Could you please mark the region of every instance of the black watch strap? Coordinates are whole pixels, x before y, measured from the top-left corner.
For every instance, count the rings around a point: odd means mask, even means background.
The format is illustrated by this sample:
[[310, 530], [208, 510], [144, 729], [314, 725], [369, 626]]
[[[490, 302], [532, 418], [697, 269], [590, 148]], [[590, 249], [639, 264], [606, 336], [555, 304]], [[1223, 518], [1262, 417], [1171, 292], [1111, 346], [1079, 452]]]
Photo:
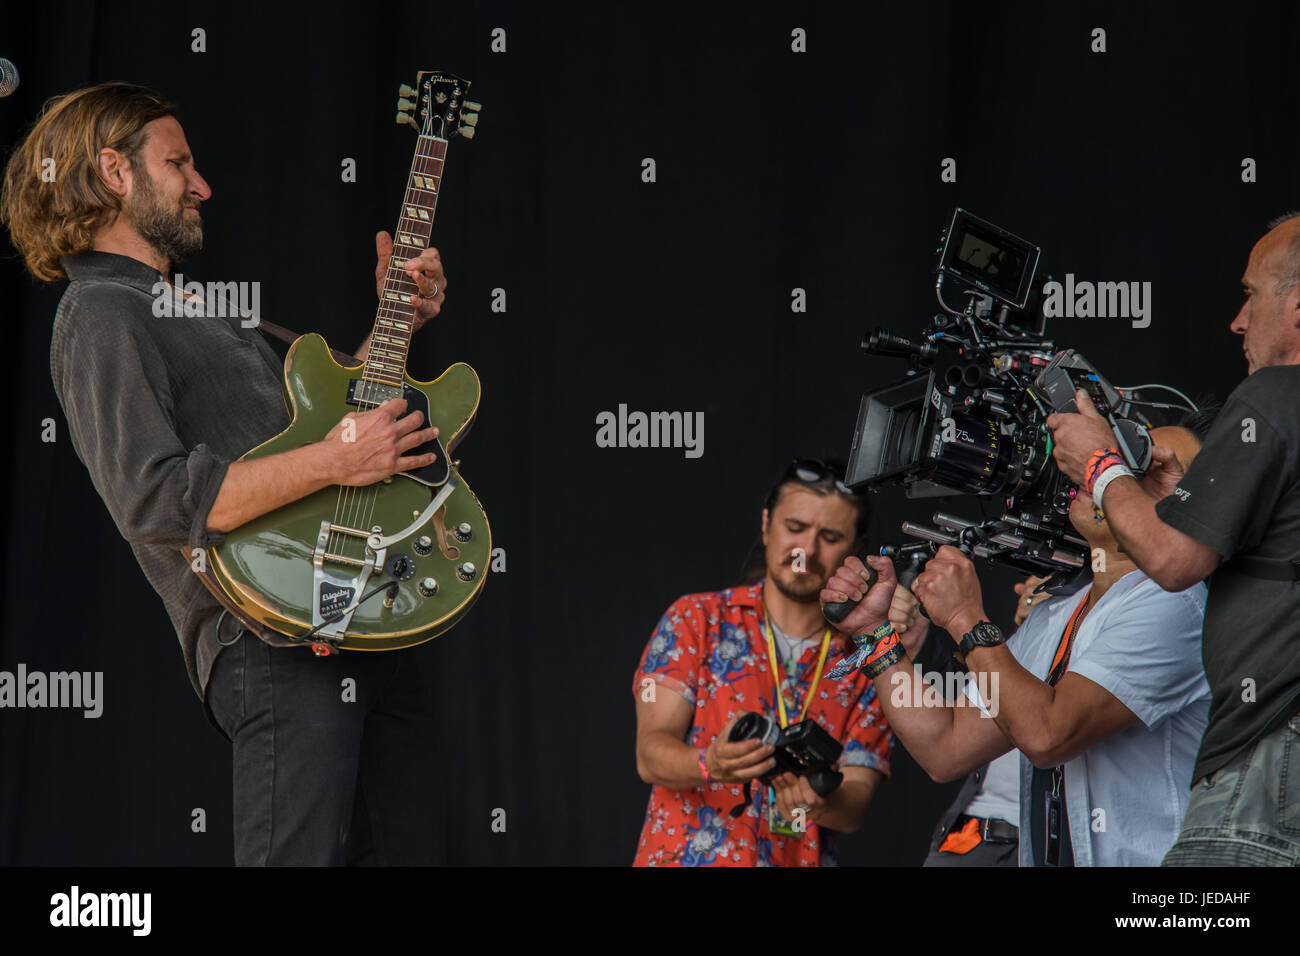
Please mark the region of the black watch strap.
[[998, 627], [987, 621], [980, 621], [968, 632], [961, 639], [958, 646], [958, 652], [963, 660], [968, 653], [976, 646], [995, 646], [1005, 643], [1006, 638]]

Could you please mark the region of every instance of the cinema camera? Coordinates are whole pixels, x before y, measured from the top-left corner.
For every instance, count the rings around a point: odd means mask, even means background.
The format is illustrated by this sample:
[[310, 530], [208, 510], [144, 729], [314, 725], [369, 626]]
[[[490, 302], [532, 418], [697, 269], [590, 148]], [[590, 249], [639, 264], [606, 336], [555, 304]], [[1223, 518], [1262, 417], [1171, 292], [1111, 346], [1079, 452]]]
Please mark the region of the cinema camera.
[[[845, 480], [855, 491], [903, 483], [909, 498], [961, 495], [1001, 498], [1004, 512], [1001, 519], [974, 521], [939, 512], [931, 525], [907, 521], [901, 531], [921, 542], [881, 548], [883, 555], [911, 558], [911, 574], [899, 574], [906, 583], [943, 543], [1029, 574], [1050, 576], [1045, 589], [1059, 594], [1077, 589], [1090, 573], [1089, 547], [1068, 523], [1068, 509], [1078, 490], [1055, 466], [1046, 418], [1050, 413], [1076, 411], [1075, 392], [1082, 387], [1114, 429], [1117, 448], [1136, 475], [1146, 471], [1151, 455], [1150, 422], [1139, 408], [1196, 408], [1180, 391], [1159, 384], [1116, 389], [1076, 350], [1057, 351], [1046, 335], [1046, 320], [1037, 304], [1028, 309], [1040, 255], [1038, 246], [958, 207], [941, 238], [935, 292], [942, 310], [916, 343], [878, 327], [861, 342], [867, 353], [905, 358], [911, 367], [903, 380], [869, 391], [862, 397]], [[1186, 406], [1136, 400], [1133, 393], [1151, 388], [1165, 389], [1180, 397]], [[955, 311], [945, 303], [945, 283], [967, 297], [964, 310]], [[827, 605], [827, 616], [842, 621], [852, 604]]]

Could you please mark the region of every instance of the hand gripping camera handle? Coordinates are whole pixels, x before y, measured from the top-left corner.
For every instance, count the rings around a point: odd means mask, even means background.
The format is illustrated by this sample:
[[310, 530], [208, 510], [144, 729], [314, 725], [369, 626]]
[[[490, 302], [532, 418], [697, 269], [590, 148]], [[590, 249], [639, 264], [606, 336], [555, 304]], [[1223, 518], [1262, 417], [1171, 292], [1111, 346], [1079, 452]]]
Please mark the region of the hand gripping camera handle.
[[[822, 609], [824, 617], [833, 624], [838, 624], [842, 622], [859, 602], [854, 600], [823, 604]], [[864, 562], [868, 577], [865, 590], [869, 590], [876, 582], [878, 578], [878, 573]]]
[[[898, 575], [899, 584], [910, 591], [914, 582], [923, 571], [926, 563], [931, 555], [930, 549], [918, 550], [910, 551], [909, 563]], [[929, 620], [923, 604], [918, 600], [918, 610], [920, 614]]]

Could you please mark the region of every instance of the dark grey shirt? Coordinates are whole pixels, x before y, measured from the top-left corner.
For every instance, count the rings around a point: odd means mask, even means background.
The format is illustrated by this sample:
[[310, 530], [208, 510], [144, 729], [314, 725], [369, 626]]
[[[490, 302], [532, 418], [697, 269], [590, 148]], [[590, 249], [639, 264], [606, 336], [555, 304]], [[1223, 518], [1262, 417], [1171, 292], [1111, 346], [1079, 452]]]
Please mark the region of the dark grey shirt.
[[193, 571], [186, 551], [220, 544], [224, 536], [206, 530], [207, 517], [231, 462], [289, 426], [290, 419], [283, 395], [281, 363], [258, 330], [242, 327], [239, 317], [156, 317], [154, 287], [163, 278], [153, 267], [129, 257], [93, 252], [61, 259], [71, 281], [58, 306], [52, 334], [51, 371], [54, 387], [67, 419], [73, 445], [117, 525], [164, 604], [178, 634], [190, 679], [201, 699], [218, 650], [215, 628], [220, 606]]
[[[1300, 561], [1300, 422], [1295, 403], [1300, 391], [1300, 366], [1260, 367], [1231, 393], [1195, 460], [1188, 467], [1175, 492], [1156, 504], [1156, 514], [1166, 523], [1214, 549], [1227, 560], [1239, 555], [1285, 561]], [[1257, 739], [1281, 726], [1300, 710], [1300, 583], [1252, 576], [1228, 560], [1211, 574], [1203, 627], [1203, 663], [1212, 694], [1209, 719], [1192, 779], [1196, 781], [1226, 765]]]

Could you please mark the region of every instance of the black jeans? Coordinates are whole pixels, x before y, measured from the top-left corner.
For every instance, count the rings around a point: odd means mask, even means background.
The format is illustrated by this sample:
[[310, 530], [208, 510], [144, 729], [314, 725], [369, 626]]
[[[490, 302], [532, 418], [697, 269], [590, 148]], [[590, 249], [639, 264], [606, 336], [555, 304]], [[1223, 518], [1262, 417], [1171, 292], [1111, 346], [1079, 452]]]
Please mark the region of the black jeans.
[[434, 716], [426, 645], [391, 652], [348, 652], [318, 659], [308, 648], [273, 648], [247, 633], [217, 655], [204, 699], [218, 726], [233, 743], [235, 864], [240, 865], [434, 864], [437, 811], [432, 745]]

